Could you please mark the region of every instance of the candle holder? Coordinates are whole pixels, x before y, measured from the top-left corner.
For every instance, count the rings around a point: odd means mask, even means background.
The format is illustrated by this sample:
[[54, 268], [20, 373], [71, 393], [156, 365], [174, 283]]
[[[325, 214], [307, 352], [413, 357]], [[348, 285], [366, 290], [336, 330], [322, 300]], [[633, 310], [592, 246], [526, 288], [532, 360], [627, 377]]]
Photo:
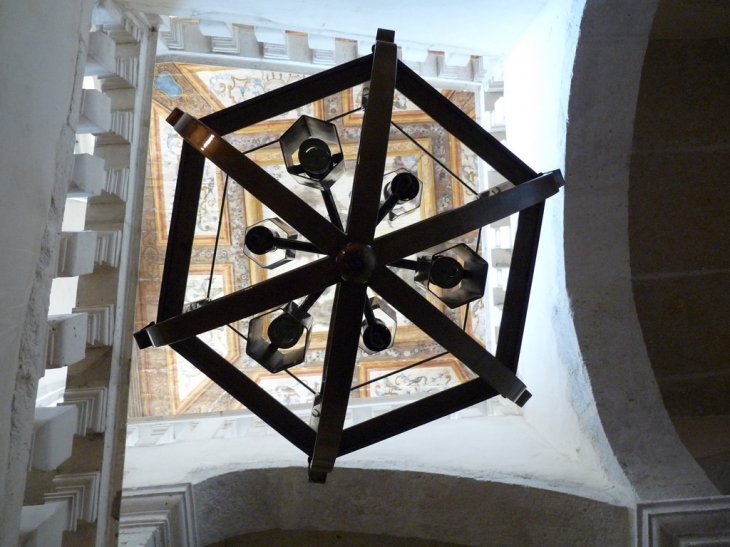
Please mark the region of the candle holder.
[[410, 213], [416, 210], [420, 207], [423, 183], [413, 174], [404, 167], [390, 173], [386, 174], [384, 178], [385, 182], [383, 190], [383, 196], [384, 200], [381, 204], [378, 216], [378, 222], [387, 216], [390, 223], [397, 218]]
[[291, 301], [282, 307], [257, 316], [250, 320], [248, 330], [248, 340], [246, 346], [246, 353], [267, 370], [273, 373], [277, 373], [300, 364], [304, 361], [310, 341], [313, 318], [308, 312], [306, 302], [301, 307]]
[[267, 269], [273, 269], [283, 265], [295, 258], [297, 250], [312, 252], [320, 252], [312, 243], [298, 240], [298, 233], [290, 226], [278, 218], [271, 218], [259, 222], [247, 228], [244, 240], [244, 254], [261, 267]]
[[362, 350], [369, 354], [374, 354], [385, 350], [393, 346], [395, 339], [397, 324], [397, 319], [395, 310], [379, 297], [376, 296], [368, 299], [365, 306], [359, 346]]
[[344, 157], [335, 125], [328, 122], [307, 116], [302, 116], [280, 137], [280, 144], [287, 171], [301, 184], [321, 190], [328, 190], [345, 172]]

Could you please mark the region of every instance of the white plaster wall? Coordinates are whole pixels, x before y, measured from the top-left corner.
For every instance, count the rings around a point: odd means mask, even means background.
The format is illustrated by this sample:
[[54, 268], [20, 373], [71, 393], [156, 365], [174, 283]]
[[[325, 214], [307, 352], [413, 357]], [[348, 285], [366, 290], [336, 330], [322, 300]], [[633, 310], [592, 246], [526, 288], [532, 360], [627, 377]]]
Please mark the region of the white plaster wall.
[[[52, 4], [41, 0], [16, 1], [0, 0], [0, 109], [0, 182], [3, 198], [0, 202], [0, 360], [0, 488], [0, 544], [12, 546], [17, 531], [23, 494], [39, 362], [40, 348], [30, 346], [21, 353], [21, 340], [28, 329], [41, 329], [47, 312], [51, 273], [55, 263], [54, 232], [60, 231], [65, 192], [59, 193], [70, 178], [74, 140], [74, 112], [78, 112], [81, 80], [76, 71], [83, 68], [82, 39], [90, 24], [90, 4], [85, 0], [61, 0]], [[56, 228], [49, 233], [46, 229], [49, 219], [57, 223]]]
[[[307, 483], [306, 456], [273, 431], [250, 424], [242, 437], [184, 440], [190, 422], [214, 435], [204, 420], [223, 420], [223, 416], [185, 416], [162, 425], [151, 420], [135, 420], [132, 426], [148, 423], [161, 432], [168, 428], [159, 445], [127, 448], [124, 487], [128, 495], [137, 488], [154, 491], [157, 486], [191, 484], [201, 545], [243, 533], [269, 529], [354, 531], [445, 540], [465, 545], [510, 547], [519, 545], [606, 546], [629, 545], [629, 510], [617, 495], [615, 486], [599, 474], [554, 449], [520, 416], [443, 419], [341, 458], [325, 485]], [[226, 420], [236, 420], [248, 412], [225, 413]], [[181, 439], [173, 440], [173, 428]]]
[[[615, 492], [615, 486], [602, 475], [555, 449], [519, 415], [485, 418], [443, 419], [340, 458], [331, 476], [335, 481], [339, 468], [355, 468], [417, 471], [532, 486], [585, 497], [612, 504], [623, 504], [623, 498]], [[125, 460], [124, 488], [192, 482], [196, 483], [227, 472], [249, 469], [298, 466], [305, 479], [307, 457], [282, 437], [265, 427], [261, 432], [250, 431], [242, 437], [224, 439], [219, 438], [128, 448]], [[187, 421], [196, 421], [193, 417], [187, 416]]]
[[[547, 200], [519, 368], [519, 373], [534, 396], [524, 407], [525, 420], [567, 458], [582, 462], [586, 467], [606, 476], [627, 504], [635, 501], [628, 482], [618, 466], [603, 432], [593, 399], [593, 393], [578, 346], [565, 279], [563, 239], [563, 219], [564, 195], [571, 190], [569, 180], [560, 194]], [[565, 148], [572, 70], [585, 0], [552, 0], [541, 12], [504, 62], [507, 139], [509, 148], [539, 173], [560, 168], [565, 173]]]
[[500, 56], [507, 52], [547, 0], [522, 0], [515, 2], [500, 0], [456, 0], [449, 2], [434, 0], [371, 0], [367, 2], [324, 0], [315, 3], [303, 3], [299, 0], [278, 0], [274, 2], [252, 2], [245, 0], [129, 0], [118, 3], [146, 12], [292, 30], [332, 36], [372, 41], [378, 27], [396, 30], [396, 40], [399, 45], [418, 44], [434, 49], [492, 56]]

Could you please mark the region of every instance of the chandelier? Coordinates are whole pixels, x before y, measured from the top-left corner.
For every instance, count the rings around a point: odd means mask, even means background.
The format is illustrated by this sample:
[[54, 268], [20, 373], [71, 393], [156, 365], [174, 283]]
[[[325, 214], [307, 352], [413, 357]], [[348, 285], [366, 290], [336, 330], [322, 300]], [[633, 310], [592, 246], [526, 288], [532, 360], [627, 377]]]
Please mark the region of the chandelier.
[[[516, 373], [545, 201], [564, 185], [560, 171], [537, 174], [461, 110], [399, 60], [393, 32], [380, 29], [371, 54], [198, 119], [175, 108], [167, 120], [184, 139], [180, 162], [156, 322], [134, 334], [140, 348], [169, 346], [307, 455], [310, 482], [324, 482], [337, 458], [501, 394], [522, 407], [531, 396]], [[385, 173], [394, 94], [397, 90], [510, 182], [506, 187], [481, 193], [474, 201], [377, 237], [376, 226], [385, 219], [391, 220], [417, 209], [423, 186], [415, 174], [403, 168]], [[277, 215], [246, 228], [244, 253], [257, 265], [271, 270], [289, 262], [300, 252], [320, 256], [299, 267], [224, 296], [185, 304], [184, 298], [193, 245], [197, 210], [206, 158]], [[397, 332], [396, 309], [475, 374], [475, 378], [345, 429], [344, 424], [359, 350], [371, 355], [391, 348]], [[278, 139], [287, 172], [298, 182], [320, 191], [329, 217], [325, 217], [229, 143], [222, 136], [367, 82], [361, 136], [346, 227], [340, 217], [330, 189], [345, 172], [345, 162], [335, 124], [303, 115]], [[202, 333], [249, 318], [245, 353], [273, 374], [288, 371], [305, 361], [313, 324], [310, 307], [331, 285], [336, 287], [330, 318], [320, 391], [315, 396], [309, 423], [303, 421], [198, 337]], [[484, 296], [489, 264], [466, 244], [449, 242], [517, 212], [519, 216], [496, 350], [494, 356], [425, 297], [430, 294], [452, 310]], [[411, 270], [412, 284], [404, 273]]]

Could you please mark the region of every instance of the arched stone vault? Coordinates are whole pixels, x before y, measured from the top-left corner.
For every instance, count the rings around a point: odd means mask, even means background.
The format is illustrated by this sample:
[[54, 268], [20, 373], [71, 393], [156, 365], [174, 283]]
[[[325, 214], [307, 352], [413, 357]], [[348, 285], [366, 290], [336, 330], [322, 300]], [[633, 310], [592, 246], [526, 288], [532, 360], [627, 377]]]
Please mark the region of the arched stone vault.
[[564, 226], [566, 283], [581, 356], [590, 380], [598, 414], [610, 447], [640, 500], [704, 496], [718, 493], [681, 443], [664, 407], [644, 344], [632, 292], [628, 230], [629, 210], [629, 162], [634, 132], [634, 120], [645, 52], [658, 2], [654, 0], [611, 2], [587, 2], [581, 26], [581, 36], [576, 54], [569, 102], [565, 165], [566, 179]]
[[[564, 546], [569, 545], [614, 546], [628, 543], [629, 515], [626, 509], [575, 496], [550, 491], [434, 474], [386, 470], [341, 469], [329, 479], [326, 486], [309, 485], [301, 468], [243, 470], [220, 475], [194, 485], [193, 492], [200, 544], [206, 545], [241, 534], [274, 529], [295, 530], [334, 530], [437, 540], [464, 545], [516, 546], [521, 545]], [[525, 526], [526, 522], [538, 522], [540, 526]]]

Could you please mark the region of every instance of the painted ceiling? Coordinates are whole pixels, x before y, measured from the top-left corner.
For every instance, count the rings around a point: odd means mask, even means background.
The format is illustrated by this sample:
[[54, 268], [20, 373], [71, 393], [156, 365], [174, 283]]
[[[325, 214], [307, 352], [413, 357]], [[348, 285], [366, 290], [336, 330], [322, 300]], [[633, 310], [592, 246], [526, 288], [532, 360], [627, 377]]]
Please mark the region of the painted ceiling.
[[[175, 106], [198, 118], [305, 77], [274, 71], [169, 63], [156, 66], [142, 229], [142, 243], [136, 319], [136, 330], [155, 321], [182, 140], [164, 120]], [[317, 256], [299, 251], [295, 260], [278, 269], [267, 270], [257, 265], [242, 251], [246, 227], [274, 214], [208, 161], [201, 192], [193, 254], [187, 282], [186, 303], [207, 297], [214, 299], [296, 267]], [[401, 95], [396, 93], [391, 131], [386, 172], [406, 167], [424, 183], [419, 209], [392, 222], [383, 221], [377, 231], [382, 234], [474, 199], [474, 193], [454, 177], [478, 189], [477, 157]], [[360, 104], [362, 93], [361, 85], [227, 136], [227, 140], [277, 179], [327, 217], [320, 192], [296, 183], [286, 171], [278, 139], [301, 115], [330, 120], [336, 125], [348, 172], [331, 188], [341, 217], [346, 220], [363, 114]], [[437, 391], [474, 377], [471, 372], [400, 315], [394, 346], [371, 356], [361, 350], [353, 382], [352, 397], [380, 397]], [[145, 417], [239, 409], [242, 405], [168, 347], [136, 352], [134, 372], [139, 388], [138, 400], [129, 406]], [[305, 362], [286, 373], [271, 374], [245, 354], [247, 320], [203, 334], [201, 338], [284, 404], [310, 403], [320, 386], [333, 289], [329, 289], [310, 311], [315, 320], [311, 343]], [[485, 339], [478, 318], [483, 301], [451, 311], [430, 294], [431, 301], [478, 339]], [[442, 89], [442, 93], [473, 118], [475, 110], [474, 93]], [[465, 243], [476, 249], [477, 232], [450, 243]], [[401, 275], [412, 283], [413, 273], [403, 269]], [[424, 364], [401, 370], [428, 358]]]

